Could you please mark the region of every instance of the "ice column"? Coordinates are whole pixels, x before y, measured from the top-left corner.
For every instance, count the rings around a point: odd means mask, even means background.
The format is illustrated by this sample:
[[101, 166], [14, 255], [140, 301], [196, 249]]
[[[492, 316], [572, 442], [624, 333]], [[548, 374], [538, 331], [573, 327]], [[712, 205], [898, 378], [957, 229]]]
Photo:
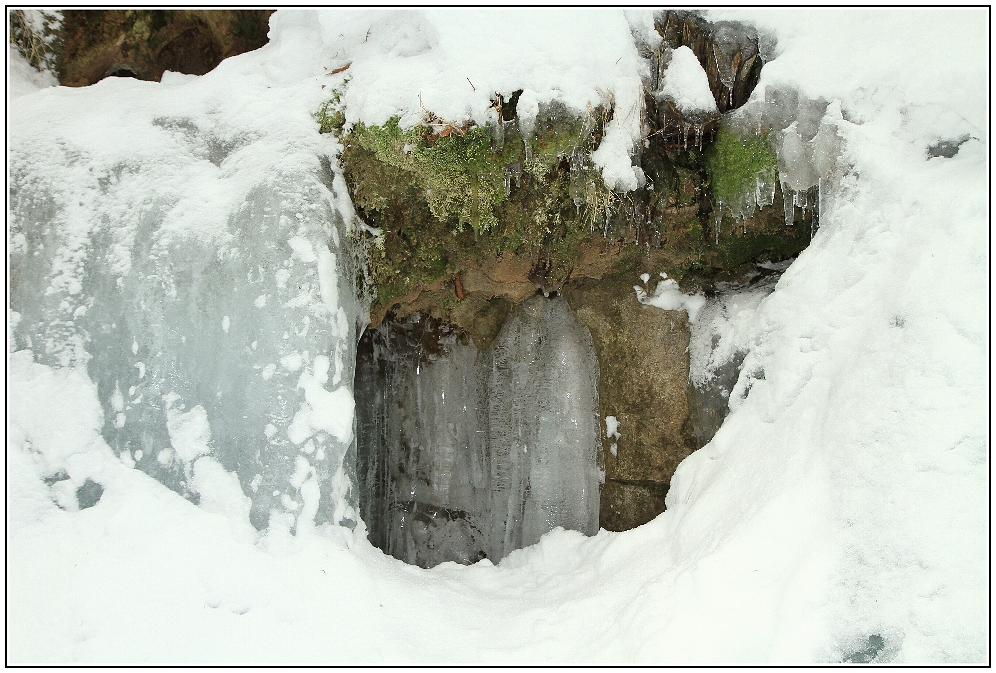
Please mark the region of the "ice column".
[[484, 374], [487, 393], [490, 481], [490, 558], [495, 561], [518, 548], [536, 543], [542, 535], [558, 525], [590, 535], [598, 531], [599, 481], [597, 458], [600, 436], [597, 392], [598, 370], [590, 333], [576, 319], [563, 299], [535, 296], [522, 304], [505, 324], [488, 353]]

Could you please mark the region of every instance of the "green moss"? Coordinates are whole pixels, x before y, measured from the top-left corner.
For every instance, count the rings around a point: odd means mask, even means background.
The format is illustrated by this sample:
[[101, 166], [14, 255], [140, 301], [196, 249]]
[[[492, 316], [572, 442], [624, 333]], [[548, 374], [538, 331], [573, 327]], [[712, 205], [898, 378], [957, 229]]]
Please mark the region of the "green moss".
[[377, 244], [368, 249], [368, 270], [377, 294], [372, 311], [429, 301], [444, 313], [459, 304], [438, 281], [450, 279], [461, 269], [508, 255], [533, 260], [531, 279], [548, 287], [559, 287], [573, 276], [587, 242], [605, 236], [620, 243], [638, 242], [631, 252], [646, 265], [666, 271], [688, 290], [721, 278], [743, 275], [746, 263], [766, 258], [779, 259], [796, 253], [808, 240], [808, 230], [785, 228], [780, 218], [780, 200], [748, 221], [715, 229], [703, 191], [711, 186], [718, 198], [754, 185], [757, 174], [775, 170], [775, 158], [764, 137], [742, 138], [725, 129], [705, 152], [651, 146], [644, 150], [642, 165], [650, 187], [623, 194], [608, 190], [589, 156], [598, 146], [608, 114], [602, 110], [579, 116], [560, 106], [542, 107], [531, 136], [524, 140], [515, 124], [506, 124], [503, 135], [472, 125], [457, 127], [432, 117], [423, 125], [403, 130], [397, 117], [380, 126], [358, 124], [346, 131], [339, 89], [315, 116], [322, 132], [335, 132], [343, 142], [342, 166], [353, 200], [362, 219], [384, 232]]
[[332, 97], [321, 105], [315, 114], [315, 118], [319, 125], [319, 133], [341, 132], [345, 122], [345, 116], [341, 100], [341, 97], [349, 80], [347, 78], [341, 85], [332, 91]]
[[777, 172], [777, 157], [770, 145], [766, 135], [742, 135], [726, 127], [720, 126], [716, 140], [705, 153], [705, 165], [716, 202], [729, 204], [736, 203], [746, 191], [755, 189], [756, 179], [760, 177], [772, 182]]
[[401, 129], [396, 116], [382, 126], [358, 125], [350, 132], [354, 141], [374, 154], [377, 160], [404, 171], [424, 190], [426, 200], [434, 216], [440, 221], [453, 223], [457, 231], [462, 231], [468, 223], [477, 234], [492, 229], [496, 222], [494, 210], [505, 198], [503, 165], [498, 154], [492, 150], [492, 132], [480, 127], [471, 127], [465, 130], [444, 126], [438, 135], [429, 126], [419, 126], [406, 130]]

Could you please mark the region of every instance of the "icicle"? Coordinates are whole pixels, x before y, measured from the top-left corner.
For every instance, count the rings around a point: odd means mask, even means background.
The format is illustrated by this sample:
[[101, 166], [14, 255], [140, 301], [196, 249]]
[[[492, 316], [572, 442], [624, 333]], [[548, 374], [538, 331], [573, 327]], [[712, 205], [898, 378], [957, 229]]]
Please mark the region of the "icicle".
[[504, 178], [504, 182], [505, 194], [506, 198], [510, 196], [511, 188], [511, 175], [506, 171]]
[[773, 180], [767, 180], [760, 178], [756, 178], [757, 190], [757, 203], [758, 207], [762, 208], [773, 204], [776, 184]]
[[825, 178], [819, 178], [817, 185], [817, 199], [816, 222], [818, 226], [821, 223], [826, 215], [824, 201], [824, 188], [823, 186]]
[[783, 202], [786, 226], [792, 226], [794, 223], [794, 196], [793, 191], [789, 188], [787, 184], [782, 182]]
[[688, 147], [688, 139], [690, 132], [691, 128], [691, 124], [685, 123], [684, 128], [684, 150], [687, 151]]

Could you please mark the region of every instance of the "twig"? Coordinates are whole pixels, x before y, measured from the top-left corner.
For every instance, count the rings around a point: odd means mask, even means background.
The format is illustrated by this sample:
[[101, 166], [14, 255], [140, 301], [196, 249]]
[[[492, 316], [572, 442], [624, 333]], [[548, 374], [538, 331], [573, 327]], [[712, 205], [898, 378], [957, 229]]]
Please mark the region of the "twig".
[[476, 92], [476, 88], [468, 77], [467, 80], [471, 85], [473, 90]]
[[351, 62], [343, 66], [338, 68], [333, 69], [330, 74], [337, 74], [343, 72], [348, 69], [351, 65]]

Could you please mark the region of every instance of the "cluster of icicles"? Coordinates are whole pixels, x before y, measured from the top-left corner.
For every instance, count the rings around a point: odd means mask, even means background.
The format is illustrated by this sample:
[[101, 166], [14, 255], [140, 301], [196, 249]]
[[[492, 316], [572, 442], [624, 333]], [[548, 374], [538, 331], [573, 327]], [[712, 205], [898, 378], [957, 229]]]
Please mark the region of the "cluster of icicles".
[[763, 99], [756, 99], [725, 117], [723, 121], [741, 134], [760, 134], [766, 131], [779, 158], [777, 167], [756, 175], [753, 188], [747, 188], [733, 203], [719, 203], [714, 214], [718, 241], [719, 226], [724, 210], [743, 225], [746, 234], [746, 221], [760, 208], [771, 206], [775, 201], [776, 181], [780, 184], [783, 200], [785, 224], [791, 226], [796, 222], [795, 209], [801, 209], [803, 218], [813, 220], [812, 232], [826, 208], [827, 187], [839, 178], [841, 142], [835, 123], [840, 117], [839, 105], [830, 106], [825, 100], [810, 100], [800, 96], [796, 90], [768, 88]]

